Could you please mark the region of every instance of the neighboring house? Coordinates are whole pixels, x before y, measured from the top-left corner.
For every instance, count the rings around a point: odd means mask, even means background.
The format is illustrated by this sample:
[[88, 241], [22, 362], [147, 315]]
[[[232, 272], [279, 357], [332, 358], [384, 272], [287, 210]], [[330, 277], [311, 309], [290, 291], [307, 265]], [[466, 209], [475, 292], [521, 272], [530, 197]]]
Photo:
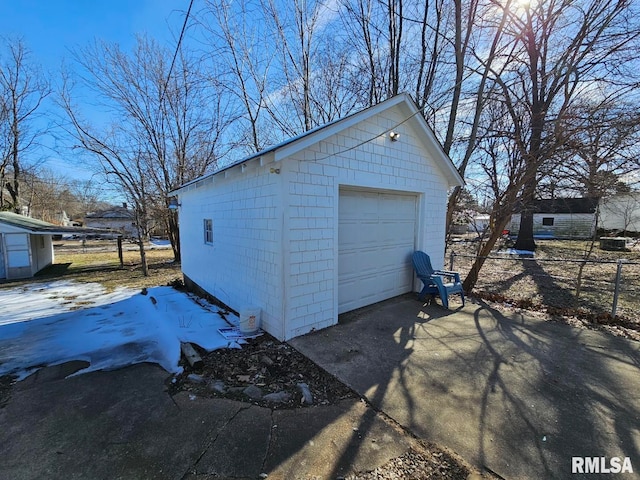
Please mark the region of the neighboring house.
[[[598, 198], [559, 198], [553, 199], [535, 200], [533, 206], [534, 211], [533, 226], [534, 238], [581, 239], [592, 237], [596, 224], [596, 215], [598, 204]], [[511, 236], [519, 233], [521, 216], [517, 207], [516, 212], [512, 216], [509, 228]]]
[[445, 244], [445, 224], [448, 188], [464, 183], [410, 97], [403, 94], [362, 111], [305, 133], [184, 185], [174, 192], [178, 199], [183, 272], [187, 286], [202, 289], [237, 311], [252, 305], [261, 308], [263, 328], [281, 341], [336, 324], [339, 314], [408, 292], [419, 290], [420, 286], [414, 275], [410, 257], [415, 249], [429, 253], [436, 269], [442, 267]]
[[97, 230], [90, 230], [72, 227], [63, 227], [10, 212], [0, 212], [0, 280], [26, 278], [30, 277], [47, 266], [54, 262], [54, 254], [52, 236], [73, 233], [78, 234], [101, 233]]
[[608, 198], [603, 198], [600, 203], [598, 227], [607, 231], [630, 232], [640, 232], [640, 192], [631, 192], [629, 193], [616, 195]]
[[108, 229], [121, 234], [126, 237], [137, 237], [134, 212], [125, 206], [120, 207], [116, 207], [106, 210], [90, 213], [85, 216], [84, 226], [88, 228]]

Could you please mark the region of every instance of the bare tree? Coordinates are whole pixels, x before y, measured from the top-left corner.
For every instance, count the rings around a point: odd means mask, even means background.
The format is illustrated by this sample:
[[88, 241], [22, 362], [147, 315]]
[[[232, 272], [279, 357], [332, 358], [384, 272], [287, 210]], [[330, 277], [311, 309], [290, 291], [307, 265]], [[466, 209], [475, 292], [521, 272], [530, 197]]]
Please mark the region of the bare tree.
[[364, 106], [372, 105], [403, 91], [412, 92], [420, 109], [429, 108], [432, 112], [441, 100], [435, 100], [433, 95], [441, 93], [438, 74], [449, 69], [448, 62], [444, 60], [451, 44], [446, 37], [450, 23], [451, 5], [441, 0], [423, 2], [400, 0], [341, 0], [341, 27], [346, 33], [343, 40], [352, 53], [351, 57], [358, 74], [358, 81], [351, 85], [353, 92]]
[[93, 180], [76, 180], [69, 181], [69, 190], [75, 201], [74, 207], [70, 208], [68, 212], [72, 219], [100, 209], [105, 209], [109, 206], [105, 202], [100, 199], [103, 197], [100, 187]]
[[[311, 97], [312, 57], [314, 53], [315, 35], [321, 7], [318, 3], [301, 0], [293, 0], [291, 9], [286, 9], [279, 10], [274, 0], [264, 0], [262, 4], [267, 18], [272, 22], [275, 32], [275, 36], [278, 40], [277, 47], [280, 51], [282, 68], [284, 75], [284, 90], [295, 107], [303, 123], [303, 131], [309, 131], [314, 125], [311, 110]], [[284, 17], [289, 11], [292, 15], [292, 19]], [[292, 35], [288, 32], [291, 27], [294, 31]]]
[[139, 38], [132, 54], [124, 53], [118, 46], [98, 43], [77, 53], [77, 60], [85, 72], [84, 84], [99, 97], [103, 105], [112, 113], [113, 123], [107, 133], [98, 131], [81, 118], [73, 103], [68, 89], [62, 95], [62, 103], [71, 121], [72, 133], [82, 148], [93, 155], [106, 178], [120, 186], [135, 207], [139, 223], [140, 245], [149, 230], [148, 215], [151, 210], [166, 212], [164, 218], [176, 261], [180, 260], [179, 234], [176, 213], [168, 209], [169, 193], [179, 186], [215, 168], [217, 163], [220, 136], [227, 125], [225, 111], [219, 95], [201, 75], [204, 69], [201, 62], [181, 49], [172, 61], [172, 54], [147, 38]]
[[357, 97], [353, 95], [351, 86], [357, 81], [356, 72], [349, 60], [349, 56], [342, 46], [338, 46], [331, 42], [325, 42], [316, 54], [317, 64], [321, 66], [321, 74], [312, 75], [310, 79], [311, 83], [310, 90], [312, 94], [310, 98], [312, 120], [314, 125], [322, 125], [333, 121], [352, 113], [361, 105]]
[[[534, 251], [532, 202], [535, 195], [537, 174], [542, 164], [557, 152], [562, 136], [556, 134], [570, 106], [582, 95], [589, 84], [627, 83], [636, 77], [629, 68], [634, 60], [640, 29], [634, 17], [634, 3], [629, 0], [606, 1], [602, 0], [584, 0], [579, 2], [553, 0], [511, 7], [506, 33], [519, 48], [509, 57], [502, 60], [509, 65], [501, 73], [494, 72], [495, 80], [500, 88], [512, 122], [518, 127], [515, 140], [522, 158], [527, 164], [525, 185], [520, 195], [523, 207], [519, 233], [515, 248]], [[514, 105], [525, 105], [526, 110], [516, 109]]]
[[113, 126], [109, 132], [94, 133], [88, 122], [79, 116], [78, 109], [72, 102], [69, 90], [65, 84], [60, 96], [60, 102], [69, 117], [71, 125], [69, 132], [79, 144], [75, 146], [82, 149], [97, 159], [104, 182], [118, 187], [122, 196], [134, 207], [136, 230], [143, 275], [148, 276], [149, 272], [144, 243], [149, 231], [147, 223], [148, 204], [150, 200], [147, 173], [138, 142], [127, 137], [125, 132], [120, 131], [119, 126]]
[[383, 68], [379, 63], [379, 53], [381, 49], [379, 45], [379, 36], [382, 29], [374, 16], [378, 2], [374, 0], [343, 0], [343, 8], [342, 25], [347, 34], [344, 40], [358, 54], [354, 60], [357, 70], [360, 74], [360, 81], [353, 85], [353, 94], [357, 96], [363, 105], [374, 105], [383, 100]]
[[275, 48], [265, 48], [265, 37], [264, 22], [248, 21], [248, 15], [256, 15], [257, 5], [251, 5], [244, 0], [237, 2], [231, 2], [227, 0], [207, 0], [200, 16], [200, 24], [208, 35], [207, 39], [218, 69], [211, 72], [211, 82], [222, 86], [229, 97], [234, 98], [238, 105], [234, 111], [234, 127], [240, 131], [240, 140], [234, 140], [236, 146], [246, 149], [246, 153], [257, 153], [269, 143], [260, 127], [267, 100], [269, 83], [269, 73], [275, 52]]
[[[521, 156], [515, 140], [517, 136], [517, 128], [510, 120], [507, 107], [498, 96], [494, 95], [488, 99], [482, 117], [483, 131], [479, 133], [478, 156], [478, 166], [481, 171], [475, 172], [478, 176], [482, 175], [485, 181], [483, 186], [486, 198], [491, 198], [490, 227], [489, 235], [485, 237], [479, 246], [477, 256], [463, 283], [465, 291], [471, 291], [477, 282], [481, 270], [488, 256], [500, 238], [502, 233], [510, 219], [517, 199], [517, 195], [526, 180], [527, 165]], [[516, 109], [524, 108], [518, 105], [510, 107]]]
[[621, 181], [627, 174], [640, 169], [640, 115], [635, 102], [629, 102], [630, 92], [616, 92], [615, 96], [599, 99], [597, 93], [590, 98], [581, 99], [569, 109], [562, 122], [560, 135], [567, 139], [563, 144], [556, 158], [552, 158], [545, 167], [548, 172], [543, 182], [553, 185], [562, 191], [590, 197], [605, 197], [630, 189]]
[[[468, 129], [468, 136], [459, 135], [458, 140], [462, 151], [461, 158], [457, 165], [459, 174], [464, 177], [468, 166], [477, 147], [480, 122], [485, 106], [486, 99], [491, 97], [493, 91], [487, 89], [495, 89], [495, 83], [489, 81], [496, 57], [508, 54], [512, 49], [512, 45], [508, 43], [503, 45], [502, 40], [511, 0], [507, 1], [505, 8], [495, 20], [485, 20], [484, 24], [478, 25], [476, 18], [481, 6], [473, 0], [468, 6], [466, 19], [466, 27], [463, 31], [463, 20], [461, 0], [454, 0], [456, 7], [455, 35], [454, 46], [456, 65], [455, 83], [453, 89], [451, 107], [447, 127], [447, 133], [443, 147], [447, 154], [451, 155], [456, 140], [455, 127], [459, 120], [458, 109], [461, 102], [462, 90], [465, 71], [474, 73], [473, 79], [467, 83], [477, 82], [470, 102], [473, 107], [473, 115], [465, 122]], [[447, 211], [447, 228], [448, 232], [460, 193], [460, 187], [455, 187], [449, 196]], [[470, 44], [472, 31], [475, 27], [485, 33], [477, 48], [481, 50], [489, 46], [487, 55], [477, 51], [474, 46]], [[475, 58], [478, 66], [474, 69], [468, 66], [470, 56]], [[492, 19], [485, 5], [482, 18]]]
[[[35, 144], [39, 136], [43, 133], [42, 128], [35, 126], [34, 121], [43, 101], [51, 92], [50, 85], [35, 65], [30, 62], [29, 51], [21, 40], [5, 40], [6, 55], [0, 66], [0, 209], [9, 208], [20, 213], [20, 204], [22, 173], [26, 162], [25, 155]], [[9, 200], [5, 199], [3, 194], [5, 187], [9, 195]]]
[[[504, 42], [515, 47], [508, 55], [501, 55], [491, 70], [492, 114], [489, 129], [483, 133], [480, 142], [488, 160], [480, 163], [495, 195], [495, 204], [492, 214], [493, 232], [481, 251], [464, 283], [466, 291], [474, 287], [485, 257], [493, 248], [509, 218], [516, 200], [523, 206], [519, 236], [515, 247], [526, 251], [534, 248], [532, 224], [533, 214], [530, 206], [534, 196], [542, 165], [559, 151], [567, 140], [561, 133], [560, 127], [570, 108], [583, 95], [587, 86], [593, 83], [604, 84], [607, 74], [620, 74], [631, 57], [626, 56], [640, 33], [637, 27], [628, 21], [629, 2], [622, 1], [611, 3], [595, 0], [587, 2], [574, 2], [554, 1], [514, 7], [509, 12], [509, 21], [505, 26]], [[609, 71], [613, 58], [617, 63], [614, 71]], [[507, 167], [503, 162], [502, 158], [508, 158]]]

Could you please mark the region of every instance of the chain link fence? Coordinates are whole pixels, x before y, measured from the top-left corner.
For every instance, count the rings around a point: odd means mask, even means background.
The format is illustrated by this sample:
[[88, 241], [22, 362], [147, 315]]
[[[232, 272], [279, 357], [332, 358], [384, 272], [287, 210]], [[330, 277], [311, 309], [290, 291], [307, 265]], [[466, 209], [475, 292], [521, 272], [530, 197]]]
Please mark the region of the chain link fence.
[[[512, 255], [493, 254], [487, 256], [474, 291], [492, 294], [522, 303], [567, 309], [581, 308], [597, 314], [607, 314], [623, 316], [631, 320], [640, 321], [640, 261], [632, 261], [622, 258], [614, 260], [566, 259], [548, 258], [529, 258]], [[459, 254], [452, 251], [448, 253], [447, 261], [449, 269], [459, 271], [463, 279], [478, 256], [467, 254]]]

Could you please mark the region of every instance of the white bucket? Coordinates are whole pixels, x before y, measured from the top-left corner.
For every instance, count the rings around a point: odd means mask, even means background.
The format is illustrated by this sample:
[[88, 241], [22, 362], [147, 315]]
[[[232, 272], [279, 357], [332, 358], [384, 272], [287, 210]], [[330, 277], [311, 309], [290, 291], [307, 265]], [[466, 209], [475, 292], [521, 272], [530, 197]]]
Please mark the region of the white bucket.
[[257, 332], [260, 327], [261, 313], [261, 309], [253, 306], [248, 306], [241, 310], [240, 309], [239, 328], [240, 332], [244, 334], [253, 334]]

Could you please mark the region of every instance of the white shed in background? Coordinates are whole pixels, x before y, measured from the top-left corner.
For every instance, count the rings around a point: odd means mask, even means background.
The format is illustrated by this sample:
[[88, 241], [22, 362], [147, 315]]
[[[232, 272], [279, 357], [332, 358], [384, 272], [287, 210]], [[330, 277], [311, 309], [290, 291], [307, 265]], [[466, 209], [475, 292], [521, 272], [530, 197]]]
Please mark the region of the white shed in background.
[[0, 212], [0, 281], [32, 277], [36, 273], [54, 262], [54, 253], [52, 236], [68, 233], [72, 233], [80, 235], [90, 233], [107, 233], [100, 230], [60, 226], [10, 212]]
[[436, 268], [442, 266], [445, 244], [445, 220], [448, 189], [464, 183], [410, 97], [403, 94], [352, 115], [310, 131], [186, 184], [174, 192], [178, 199], [183, 272], [187, 285], [201, 289], [237, 311], [249, 305], [261, 308], [263, 328], [279, 339], [286, 340], [337, 323], [338, 314], [418, 289], [420, 285], [414, 278], [410, 255], [417, 249], [428, 252]]

